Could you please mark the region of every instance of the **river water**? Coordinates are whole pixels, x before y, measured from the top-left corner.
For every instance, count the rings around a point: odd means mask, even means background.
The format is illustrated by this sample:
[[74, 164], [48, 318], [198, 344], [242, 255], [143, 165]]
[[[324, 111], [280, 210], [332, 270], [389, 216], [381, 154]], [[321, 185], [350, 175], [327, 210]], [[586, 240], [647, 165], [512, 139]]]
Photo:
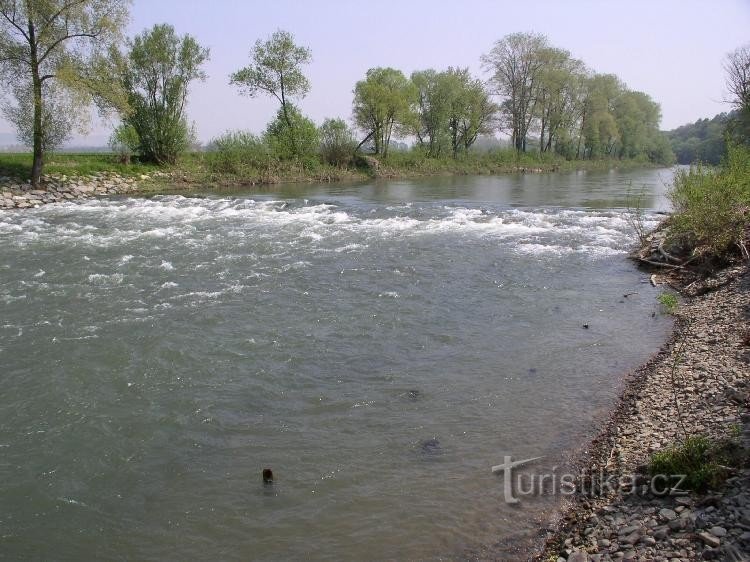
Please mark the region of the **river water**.
[[[324, 560], [449, 559], [479, 553], [489, 558], [509, 555], [539, 530], [537, 520], [557, 501], [551, 497], [527, 498], [519, 506], [503, 503], [503, 480], [489, 469], [510, 454], [514, 459], [543, 456], [540, 467], [549, 467], [585, 442], [614, 401], [622, 375], [655, 352], [671, 325], [658, 308], [657, 291], [625, 257], [634, 237], [622, 214], [630, 193], [644, 191], [647, 224], [656, 224], [670, 170], [640, 170], [624, 172], [442, 178], [349, 185], [282, 186], [271, 189], [87, 200], [0, 215], [0, 556], [9, 559], [122, 560]], [[260, 470], [272, 467], [276, 483], [264, 487]]]

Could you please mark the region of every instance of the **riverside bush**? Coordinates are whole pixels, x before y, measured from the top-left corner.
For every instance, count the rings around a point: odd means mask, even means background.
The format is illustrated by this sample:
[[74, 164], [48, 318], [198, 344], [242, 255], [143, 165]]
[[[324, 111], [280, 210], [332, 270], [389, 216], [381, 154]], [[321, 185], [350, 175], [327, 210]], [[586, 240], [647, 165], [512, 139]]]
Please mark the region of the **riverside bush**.
[[243, 176], [251, 176], [258, 173], [268, 172], [276, 168], [278, 163], [269, 146], [257, 136], [245, 131], [230, 131], [211, 141], [210, 149], [206, 154], [205, 160], [207, 168], [213, 173]]
[[676, 210], [670, 222], [670, 236], [672, 244], [677, 244], [692, 252], [705, 253], [723, 260], [739, 249], [747, 258], [745, 242], [750, 221], [750, 148], [735, 146], [729, 147], [725, 160], [720, 168], [715, 169], [697, 165], [677, 172], [669, 196]]

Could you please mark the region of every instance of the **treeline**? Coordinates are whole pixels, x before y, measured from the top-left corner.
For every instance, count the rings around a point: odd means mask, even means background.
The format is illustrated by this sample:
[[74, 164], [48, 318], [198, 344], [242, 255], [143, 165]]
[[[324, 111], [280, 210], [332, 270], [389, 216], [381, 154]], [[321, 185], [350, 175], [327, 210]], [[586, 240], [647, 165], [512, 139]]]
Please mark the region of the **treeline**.
[[[328, 119], [318, 127], [299, 106], [311, 87], [303, 69], [311, 60], [310, 49], [296, 44], [292, 34], [279, 30], [266, 40], [258, 40], [252, 48], [248, 65], [231, 74], [229, 81], [243, 96], [270, 96], [278, 101], [279, 110], [261, 135], [241, 131], [229, 132], [212, 141], [207, 162], [214, 171], [232, 174], [288, 161], [305, 167], [322, 162], [335, 166], [348, 166], [357, 152], [370, 152], [386, 160], [394, 139], [409, 139], [417, 156], [427, 159], [461, 159], [481, 137], [504, 133], [517, 153], [548, 154], [567, 159], [632, 159], [668, 164], [674, 159], [668, 142], [659, 131], [660, 107], [646, 93], [629, 90], [614, 74], [597, 74], [565, 50], [552, 46], [544, 35], [516, 32], [498, 41], [481, 60], [485, 77], [472, 76], [467, 68], [425, 69], [407, 76], [395, 68], [372, 68], [355, 84], [351, 126], [342, 118]], [[94, 102], [101, 111], [120, 116], [111, 144], [124, 162], [135, 156], [141, 161], [170, 164], [193, 145], [197, 133], [188, 120], [186, 110], [190, 84], [204, 79], [209, 50], [189, 35], [179, 36], [169, 24], [156, 25], [126, 41], [122, 34], [128, 11], [128, 0], [82, 0], [73, 3], [55, 0], [42, 3], [10, 0], [0, 2], [0, 73], [11, 101], [3, 106], [4, 115], [16, 126], [20, 139], [33, 147], [32, 183], [39, 184], [45, 153], [60, 145], [82, 121], [82, 110]]]
[[726, 138], [727, 126], [736, 116], [736, 112], [718, 114], [711, 119], [705, 118], [679, 127], [666, 133], [679, 164], [689, 164], [699, 162], [715, 165], [719, 164], [727, 152]]

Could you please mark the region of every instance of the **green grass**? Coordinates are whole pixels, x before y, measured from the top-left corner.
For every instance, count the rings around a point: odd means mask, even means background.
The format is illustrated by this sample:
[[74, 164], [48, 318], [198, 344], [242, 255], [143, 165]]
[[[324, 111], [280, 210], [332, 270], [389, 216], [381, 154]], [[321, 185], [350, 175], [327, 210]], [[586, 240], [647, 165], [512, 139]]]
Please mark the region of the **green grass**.
[[678, 307], [678, 299], [674, 294], [670, 293], [661, 293], [657, 298], [668, 314], [674, 314]]
[[727, 467], [734, 467], [741, 466], [745, 461], [746, 452], [741, 448], [735, 440], [730, 438], [714, 440], [702, 435], [688, 436], [684, 441], [668, 448], [654, 453], [651, 457], [649, 465], [649, 472], [652, 477], [658, 475], [672, 476], [681, 475], [685, 476], [680, 488], [702, 493], [711, 488], [716, 489], [724, 482], [728, 472]]
[[[44, 168], [44, 174], [89, 175], [101, 172], [116, 172], [124, 176], [135, 176], [151, 172], [160, 169], [159, 166], [135, 163], [126, 166], [118, 162], [114, 154], [106, 153], [57, 153], [47, 155]], [[0, 153], [0, 175], [14, 177], [29, 180], [32, 162], [32, 153]]]
[[668, 243], [673, 252], [685, 255], [701, 255], [722, 261], [736, 254], [745, 253], [747, 233], [750, 224], [750, 148], [737, 146], [728, 148], [727, 156], [721, 167], [717, 169], [698, 165], [677, 173], [669, 195], [675, 208], [675, 214], [670, 218]]
[[[319, 181], [364, 180], [373, 175], [372, 169], [362, 166], [337, 167], [321, 162], [316, 158], [307, 159], [303, 163], [284, 161], [262, 155], [255, 154], [257, 147], [250, 147], [246, 150], [232, 151], [222, 155], [210, 152], [187, 153], [173, 166], [160, 166], [135, 162], [127, 165], [120, 163], [116, 155], [111, 153], [54, 153], [47, 156], [44, 169], [44, 174], [89, 175], [101, 172], [115, 172], [125, 176], [137, 176], [158, 170], [179, 173], [192, 182], [223, 185], [264, 184]], [[379, 177], [414, 177], [438, 175], [483, 175], [516, 172], [520, 168], [533, 171], [607, 170], [614, 167], [627, 167], [648, 165], [640, 161], [600, 160], [568, 161], [558, 155], [531, 153], [518, 155], [512, 148], [488, 152], [473, 152], [455, 159], [450, 157], [428, 158], [418, 150], [391, 152], [386, 159], [378, 157], [380, 164]], [[0, 153], [0, 175], [29, 180], [32, 160], [31, 153]]]

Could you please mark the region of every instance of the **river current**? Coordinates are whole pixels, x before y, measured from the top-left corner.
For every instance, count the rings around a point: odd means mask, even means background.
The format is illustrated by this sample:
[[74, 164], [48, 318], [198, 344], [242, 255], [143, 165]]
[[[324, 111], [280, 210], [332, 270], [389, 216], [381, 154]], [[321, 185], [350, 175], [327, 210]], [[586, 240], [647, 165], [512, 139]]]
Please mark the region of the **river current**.
[[[555, 497], [528, 498], [516, 506], [503, 502], [503, 481], [489, 469], [509, 454], [518, 459], [543, 456], [538, 469], [555, 466], [590, 437], [616, 397], [623, 374], [645, 360], [663, 342], [670, 325], [655, 299], [659, 293], [625, 256], [635, 239], [623, 212], [633, 193], [644, 193], [646, 226], [657, 223], [670, 170], [447, 178], [348, 185], [282, 186], [264, 190], [212, 192], [88, 200], [0, 214], [0, 556], [8, 559], [147, 560], [363, 560], [460, 558], [468, 553], [506, 555], [536, 535], [539, 518], [555, 505]], [[273, 468], [276, 483], [263, 486], [261, 469]]]

